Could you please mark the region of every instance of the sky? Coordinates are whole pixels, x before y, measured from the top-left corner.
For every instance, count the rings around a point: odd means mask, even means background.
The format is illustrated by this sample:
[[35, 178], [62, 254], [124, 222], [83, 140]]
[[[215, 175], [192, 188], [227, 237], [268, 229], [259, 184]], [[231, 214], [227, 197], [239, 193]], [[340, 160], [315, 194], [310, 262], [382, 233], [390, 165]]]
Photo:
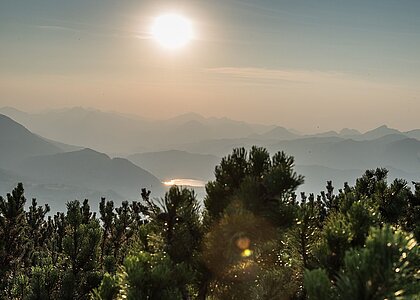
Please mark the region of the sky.
[[[155, 119], [161, 119], [188, 112], [195, 112], [206, 116], [224, 117], [256, 123], [276, 124], [306, 132], [336, 130], [346, 127], [365, 130], [384, 124], [403, 130], [420, 128], [420, 1], [416, 0], [372, 0], [368, 1], [320, 0], [187, 0], [181, 1], [135, 0], [0, 0], [0, 106], [11, 106], [27, 111], [39, 111], [66, 107], [81, 106], [133, 114]], [[150, 29], [156, 17], [166, 13], [176, 13], [190, 19], [194, 32], [194, 39], [181, 49], [173, 50], [164, 49], [150, 36]]]

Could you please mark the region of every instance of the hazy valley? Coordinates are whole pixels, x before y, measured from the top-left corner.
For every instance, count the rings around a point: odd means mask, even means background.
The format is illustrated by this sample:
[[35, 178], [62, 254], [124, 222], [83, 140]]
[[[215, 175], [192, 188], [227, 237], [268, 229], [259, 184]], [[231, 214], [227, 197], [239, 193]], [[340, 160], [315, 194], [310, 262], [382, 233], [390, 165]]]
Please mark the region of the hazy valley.
[[[174, 179], [194, 179], [204, 183], [214, 178], [214, 167], [235, 147], [249, 148], [254, 145], [265, 147], [271, 154], [281, 150], [295, 157], [297, 171], [305, 177], [305, 184], [298, 189], [307, 193], [318, 193], [325, 188], [326, 181], [332, 180], [336, 189], [342, 188], [344, 182], [353, 183], [366, 169], [380, 167], [389, 169], [389, 179], [402, 178], [410, 181], [420, 181], [420, 130], [405, 132], [383, 126], [361, 133], [352, 129], [307, 135], [283, 127], [252, 124], [227, 119], [205, 118], [196, 114], [187, 114], [164, 121], [147, 121], [141, 118], [79, 107], [36, 114], [31, 114], [10, 108], [0, 109], [1, 115], [0, 174], [3, 179], [0, 186], [2, 195], [6, 193], [19, 182], [24, 181], [28, 196], [38, 198], [40, 202], [54, 203], [57, 209], [62, 209], [68, 200], [89, 198], [98, 201], [102, 197], [118, 201], [139, 199], [140, 188], [150, 189], [155, 197], [161, 197], [165, 188], [162, 182]], [[200, 198], [204, 197], [204, 188], [195, 187]]]

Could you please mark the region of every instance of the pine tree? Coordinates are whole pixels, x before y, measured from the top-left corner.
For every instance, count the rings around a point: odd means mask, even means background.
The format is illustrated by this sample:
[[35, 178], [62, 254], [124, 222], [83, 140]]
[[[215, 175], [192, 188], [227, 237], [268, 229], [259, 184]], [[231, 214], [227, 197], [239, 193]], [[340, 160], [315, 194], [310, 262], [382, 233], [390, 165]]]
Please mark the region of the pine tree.
[[335, 278], [335, 285], [331, 284], [325, 271], [320, 269], [305, 272], [305, 285], [309, 299], [373, 299], [414, 299], [420, 295], [420, 280], [417, 275], [420, 268], [420, 249], [412, 234], [407, 234], [399, 230], [394, 231], [391, 227], [387, 226], [381, 229], [373, 228], [368, 238], [365, 247], [352, 249], [346, 252], [343, 267]]
[[[156, 233], [161, 233], [163, 244], [163, 250], [174, 264], [182, 264], [190, 268], [196, 268], [199, 263], [197, 256], [202, 239], [201, 218], [200, 218], [198, 202], [196, 196], [192, 190], [174, 186], [165, 194], [164, 198], [154, 202], [150, 200], [149, 194], [143, 192], [143, 198], [144, 204], [142, 208], [143, 213], [149, 218], [149, 226]], [[189, 297], [186, 285], [195, 283], [195, 279], [192, 277], [180, 287], [183, 299], [189, 299]]]
[[[216, 180], [208, 183], [206, 187], [207, 193], [205, 200], [205, 224], [207, 232], [203, 256], [207, 270], [207, 283], [217, 297], [229, 297], [233, 299], [244, 297], [250, 293], [252, 287], [259, 282], [257, 278], [261, 272], [267, 273], [271, 267], [288, 269], [287, 264], [291, 258], [282, 255], [283, 245], [273, 241], [285, 239], [284, 231], [295, 223], [298, 208], [294, 191], [303, 182], [303, 178], [294, 171], [294, 159], [283, 152], [278, 152], [271, 159], [267, 150], [259, 147], [252, 147], [248, 154], [243, 148], [233, 150], [232, 154], [222, 159], [221, 163], [215, 170]], [[236, 243], [244, 244], [246, 240], [250, 247], [241, 248]]]
[[168, 300], [181, 300], [183, 297], [181, 288], [185, 282], [193, 275], [189, 269], [183, 264], [174, 264], [165, 253], [148, 253], [142, 251], [129, 256], [125, 259], [123, 267], [119, 270], [115, 276], [111, 276], [107, 275], [99, 288], [95, 290], [92, 294], [93, 299], [122, 299], [133, 300], [142, 299], [159, 300], [163, 299]]
[[63, 240], [63, 253], [65, 256], [65, 266], [66, 270], [63, 278], [62, 293], [61, 295], [62, 299], [87, 299], [91, 290], [99, 285], [101, 277], [98, 260], [99, 256], [99, 245], [101, 238], [101, 233], [99, 223], [95, 217], [91, 215], [87, 202], [81, 206], [79, 201], [75, 200], [67, 204], [68, 209], [66, 217], [66, 234]]
[[224, 210], [231, 202], [235, 198], [240, 198], [246, 208], [255, 214], [268, 219], [277, 226], [289, 226], [294, 218], [292, 204], [295, 199], [294, 192], [299, 185], [303, 183], [303, 177], [297, 174], [294, 170], [294, 158], [286, 155], [284, 152], [277, 152], [271, 159], [266, 149], [254, 146], [248, 154], [244, 148], [234, 149], [232, 154], [222, 159], [220, 165], [215, 167], [215, 174], [216, 180], [209, 182], [206, 186], [207, 195], [205, 199], [207, 218], [206, 223], [210, 223], [218, 219], [222, 215]]
[[114, 201], [106, 201], [105, 198], [102, 198], [99, 205], [100, 219], [102, 222], [102, 234], [100, 246], [100, 264], [104, 267], [105, 271], [112, 273], [116, 271], [116, 262], [112, 254], [112, 244], [111, 239], [113, 228], [113, 224], [115, 216], [114, 207]]
[[42, 259], [47, 248], [47, 241], [51, 233], [48, 229], [48, 225], [45, 218], [50, 209], [48, 203], [43, 207], [37, 205], [36, 199], [32, 199], [32, 203], [29, 209], [26, 213], [26, 219], [28, 226], [28, 235], [32, 244], [31, 249], [32, 249], [31, 258], [32, 258], [26, 268], [30, 269], [32, 265], [37, 265], [37, 260]]
[[29, 258], [31, 251], [31, 244], [28, 238], [28, 227], [25, 214], [24, 207], [26, 200], [24, 196], [24, 191], [23, 186], [20, 182], [10, 195], [8, 193], [6, 199], [0, 196], [0, 284], [0, 296], [4, 298], [11, 298], [12, 288], [11, 279], [17, 279], [24, 266]]

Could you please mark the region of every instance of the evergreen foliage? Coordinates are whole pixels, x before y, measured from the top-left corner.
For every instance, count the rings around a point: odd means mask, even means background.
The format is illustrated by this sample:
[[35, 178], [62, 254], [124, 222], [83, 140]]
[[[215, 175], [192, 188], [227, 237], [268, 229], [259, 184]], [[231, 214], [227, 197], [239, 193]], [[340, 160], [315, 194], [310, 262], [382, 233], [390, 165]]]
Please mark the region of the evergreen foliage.
[[359, 178], [354, 186], [345, 185], [335, 193], [332, 181], [328, 181], [325, 190], [318, 195], [295, 194], [296, 189], [303, 183], [303, 177], [294, 172], [294, 159], [281, 151], [271, 156], [265, 148], [252, 147], [248, 152], [243, 148], [234, 149], [215, 169], [215, 179], [206, 185], [207, 194], [202, 207], [191, 189], [173, 186], [162, 199], [152, 199], [150, 190], [142, 189], [139, 201], [125, 201], [118, 205], [109, 200], [101, 199], [97, 214], [91, 210], [88, 200], [67, 202], [67, 211], [52, 215], [48, 205], [40, 207], [35, 199], [26, 207], [23, 185], [19, 184], [10, 194], [0, 198], [0, 299], [81, 299], [111, 300], [122, 299], [281, 299], [420, 299], [420, 256], [418, 243], [420, 236], [420, 183], [408, 183], [400, 178], [388, 183], [386, 169], [369, 170]]

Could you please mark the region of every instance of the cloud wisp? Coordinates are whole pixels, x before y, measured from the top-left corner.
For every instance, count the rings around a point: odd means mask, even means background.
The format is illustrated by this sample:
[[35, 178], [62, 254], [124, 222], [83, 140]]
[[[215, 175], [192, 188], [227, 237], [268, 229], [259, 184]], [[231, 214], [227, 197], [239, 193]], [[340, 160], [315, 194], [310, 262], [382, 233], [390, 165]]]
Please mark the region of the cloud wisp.
[[346, 80], [346, 75], [342, 73], [331, 71], [330, 72], [324, 71], [301, 70], [279, 69], [274, 69], [250, 67], [220, 67], [216, 68], [206, 68], [205, 71], [209, 73], [216, 74], [223, 76], [247, 80], [270, 81], [281, 81], [299, 83], [315, 83], [327, 80]]

